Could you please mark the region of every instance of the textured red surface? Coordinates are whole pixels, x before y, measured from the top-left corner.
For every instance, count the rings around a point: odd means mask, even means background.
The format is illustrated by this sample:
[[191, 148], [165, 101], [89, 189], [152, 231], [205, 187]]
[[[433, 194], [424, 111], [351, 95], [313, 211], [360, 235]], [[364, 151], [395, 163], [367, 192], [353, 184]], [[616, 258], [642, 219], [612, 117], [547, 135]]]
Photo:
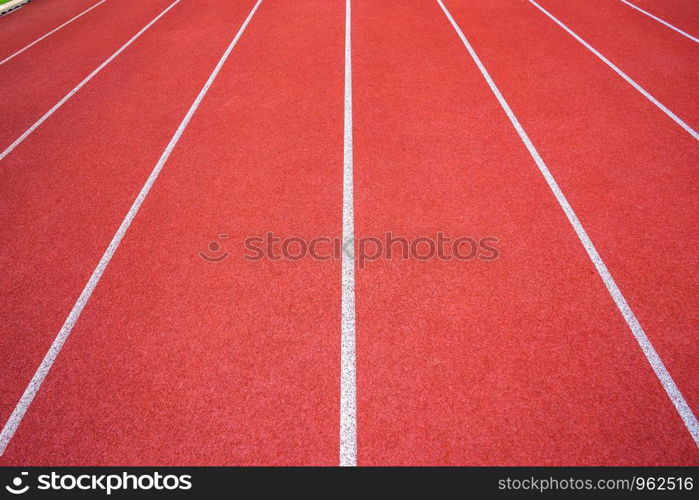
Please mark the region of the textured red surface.
[[693, 0], [630, 0], [633, 4], [670, 23], [695, 37], [699, 37], [699, 3]]
[[[95, 69], [155, 17], [174, 0], [153, 0], [146, 2], [130, 2], [129, 8], [124, 8], [123, 2], [108, 1], [45, 40], [35, 45], [19, 56], [0, 66], [0, 72], [4, 77], [2, 81], [2, 93], [10, 98], [0, 100], [0, 150], [4, 150], [9, 145]], [[104, 101], [103, 106], [114, 106], [120, 103]], [[34, 6], [23, 9], [31, 12]], [[11, 16], [20, 16], [19, 11]], [[181, 9], [179, 5], [173, 9]]]
[[[87, 464], [268, 463], [337, 464], [337, 443], [339, 359], [339, 262], [250, 262], [242, 259], [242, 238], [272, 230], [283, 235], [339, 235], [341, 216], [343, 7], [320, 1], [299, 3], [288, 1], [271, 2], [259, 11], [210, 91], [123, 242], [41, 392], [3, 459], [5, 463]], [[226, 32], [206, 37], [228, 43], [242, 22], [223, 18], [219, 9], [201, 9], [210, 14], [187, 22], [189, 26], [228, 25]], [[217, 265], [202, 260], [198, 254], [218, 233], [230, 234], [223, 246], [234, 255]], [[141, 154], [122, 155], [122, 165], [141, 162]], [[221, 56], [223, 48], [210, 42], [206, 50], [196, 50]], [[247, 1], [239, 10], [245, 13], [253, 4]]]
[[695, 129], [699, 129], [699, 101], [697, 97], [697, 62], [699, 58], [699, 44], [695, 43], [651, 18], [635, 11], [619, 1], [599, 0], [588, 0], [584, 2], [559, 2], [548, 0], [537, 2], [610, 60], [652, 95]]
[[[208, 1], [209, 9], [200, 9], [188, 2], [170, 12], [113, 62], [108, 71], [102, 72], [2, 161], [0, 191], [0, 231], [6, 244], [1, 255], [0, 293], [4, 301], [0, 313], [4, 333], [0, 338], [0, 412], [6, 419], [33, 374], [133, 201], [186, 112], [252, 5], [250, 1], [225, 9], [214, 9], [219, 2]], [[185, 24], [191, 33], [177, 44], [170, 43], [174, 34], [180, 35]]]
[[[699, 209], [697, 163], [699, 147], [694, 139], [549, 19], [526, 3], [504, 9], [502, 1], [449, 3], [456, 18], [486, 62], [491, 73], [558, 182], [648, 335], [693, 409], [699, 405], [699, 380], [696, 376], [699, 356], [699, 340], [695, 334], [697, 321], [696, 292], [699, 287], [699, 261], [695, 250], [699, 237], [696, 220]], [[668, 59], [676, 57], [696, 66], [681, 53], [666, 53]], [[654, 80], [648, 82], [647, 91], [655, 92]], [[666, 30], [667, 37], [674, 37], [674, 32]], [[680, 104], [675, 109], [679, 112], [686, 108]], [[678, 87], [685, 83], [678, 77]]]
[[[353, 5], [355, 236], [381, 236], [387, 231], [406, 236], [497, 236], [500, 259], [490, 262], [380, 260], [356, 271], [358, 464], [569, 465], [699, 465], [699, 452], [607, 291], [551, 191], [463, 45], [434, 0], [354, 0]], [[344, 0], [265, 0], [230, 56], [150, 192], [4, 455], [1, 465], [337, 464], [339, 439], [340, 261], [245, 261], [242, 239], [271, 231], [283, 236], [340, 236], [342, 227]], [[692, 409], [699, 408], [697, 317], [697, 142], [529, 2], [445, 0], [559, 183]], [[183, 0], [0, 163], [0, 298], [0, 422], [9, 415], [168, 141], [255, 1]], [[4, 147], [170, 2], [134, 2], [133, 9], [115, 9], [111, 0], [0, 69], [0, 76], [19, 93], [16, 102], [0, 102], [0, 142]], [[541, 2], [691, 124], [696, 125], [696, 45], [618, 2]], [[198, 254], [223, 232], [222, 250], [232, 254], [220, 263], [205, 262]], [[687, 4], [678, 0], [666, 9], [681, 21], [689, 16]], [[16, 12], [14, 23], [40, 21], [30, 8]], [[63, 2], [60, 12], [67, 18], [85, 7], [79, 2]], [[644, 9], [663, 2], [635, 1]]]
[[30, 9], [25, 9], [20, 16], [18, 11], [10, 15], [3, 16], [0, 20], [0, 60], [4, 59], [93, 5], [100, 0], [34, 0]]
[[[359, 452], [360, 464], [645, 464], [697, 462], [696, 449], [537, 168], [443, 14], [430, 1], [391, 6], [378, 2], [358, 2], [354, 14], [356, 203], [358, 236], [391, 230], [395, 233], [433, 234], [440, 230], [456, 235], [495, 236], [500, 239], [501, 258], [494, 262], [376, 262], [357, 276]], [[525, 9], [487, 2], [448, 2], [466, 32], [485, 60], [508, 97], [511, 78], [524, 88], [531, 108], [544, 108], [554, 127], [566, 115], [556, 94], [531, 91], [554, 70], [535, 67], [558, 63], [557, 43], [582, 75], [603, 73], [593, 63], [583, 67], [585, 56]], [[604, 177], [586, 175], [574, 187], [585, 191], [584, 182], [600, 182]], [[573, 157], [595, 149], [588, 141]], [[562, 86], [568, 82], [563, 74], [552, 79]], [[612, 104], [601, 94], [599, 108]], [[541, 148], [547, 160], [553, 144]], [[518, 67], [526, 53], [527, 72]], [[518, 114], [523, 106], [515, 99], [512, 106]]]

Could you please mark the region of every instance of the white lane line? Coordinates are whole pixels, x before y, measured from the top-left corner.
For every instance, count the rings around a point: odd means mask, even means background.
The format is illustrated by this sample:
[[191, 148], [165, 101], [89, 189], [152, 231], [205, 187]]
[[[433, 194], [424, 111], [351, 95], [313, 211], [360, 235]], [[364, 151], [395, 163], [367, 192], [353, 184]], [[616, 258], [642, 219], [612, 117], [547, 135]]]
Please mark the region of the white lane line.
[[21, 135], [0, 154], [0, 160], [2, 160], [30, 135], [34, 131], [86, 84], [112, 61], [154, 24], [181, 0], [176, 0], [171, 4], [138, 32], [120, 48], [94, 70], [83, 80], [49, 110]]
[[498, 88], [471, 45], [441, 0], [436, 0], [460, 38], [526, 147], [556, 198], [593, 263], [597, 271], [641, 348], [656, 375], [696, 443], [699, 447], [699, 423], [641, 326], [621, 292], [572, 208], [538, 152]]
[[579, 36], [563, 23], [533, 0], [527, 0], [537, 8], [595, 55], [651, 102], [679, 125], [693, 137], [699, 141], [699, 133], [682, 120], [654, 97], [597, 50]]
[[352, 86], [351, 63], [351, 0], [346, 0], [345, 39], [344, 122], [343, 209], [343, 240], [342, 269], [341, 322], [340, 438], [340, 466], [355, 466], [357, 445], [356, 428], [356, 387], [355, 298], [354, 228], [352, 125]]
[[38, 391], [79, 317], [121, 241], [140, 208], [163, 167], [218, 74], [252, 18], [262, 1], [258, 0], [252, 9], [194, 101], [161, 156], [122, 222], [66, 320], [49, 349], [43, 360], [6, 423], [0, 434], [0, 455], [1, 457]]
[[38, 43], [82, 16], [100, 5], [107, 0], [100, 0], [99, 2], [83, 11], [77, 15], [52, 30], [39, 38], [35, 40], [16, 52], [1, 61], [0, 62], [0, 66], [22, 53], [34, 45]]
[[682, 30], [658, 17], [626, 0], [619, 0], [622, 2], [642, 13], [666, 26], [684, 36], [697, 43], [699, 43], [699, 39], [698, 39]]

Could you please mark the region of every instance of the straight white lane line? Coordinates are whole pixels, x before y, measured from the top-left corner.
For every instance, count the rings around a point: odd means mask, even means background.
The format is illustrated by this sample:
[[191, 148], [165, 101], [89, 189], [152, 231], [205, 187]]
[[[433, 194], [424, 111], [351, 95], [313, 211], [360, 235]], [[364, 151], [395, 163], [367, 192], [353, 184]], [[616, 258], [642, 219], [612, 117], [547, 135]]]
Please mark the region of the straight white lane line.
[[601, 278], [663, 387], [668, 395], [697, 445], [699, 446], [699, 423], [684, 398], [635, 316], [572, 208], [528, 136], [473, 48], [441, 0], [436, 0], [460, 38], [495, 96], [508, 117], [531, 156], [534, 160], [589, 256]]
[[0, 61], [0, 66], [22, 53], [34, 45], [38, 43], [82, 16], [100, 5], [107, 0], [100, 0], [99, 2], [83, 11], [77, 15], [62, 24], [39, 38], [35, 40], [16, 52], [11, 55]]
[[679, 125], [697, 140], [699, 140], [699, 133], [682, 120], [643, 88], [630, 77], [597, 50], [579, 36], [563, 23], [533, 0], [527, 0], [537, 8], [595, 55], [651, 102]]
[[114, 254], [163, 167], [218, 74], [252, 18], [262, 1], [258, 0], [252, 9], [187, 112], [119, 227], [62, 327], [5, 425], [0, 434], [0, 455], [1, 457], [23, 418], [79, 317]]
[[86, 84], [129, 46], [179, 2], [181, 0], [176, 0], [171, 4], [138, 32], [120, 48], [94, 70], [83, 80], [49, 110], [21, 135], [0, 154], [0, 161], [2, 160], [29, 136], [35, 130]]
[[352, 86], [351, 63], [351, 0], [346, 0], [345, 45], [344, 118], [344, 156], [343, 179], [343, 239], [342, 268], [341, 325], [340, 435], [340, 466], [355, 466], [357, 446], [356, 427], [356, 383], [355, 296], [354, 234], [353, 166], [352, 137]]
[[699, 39], [696, 38], [682, 30], [669, 23], [645, 10], [631, 3], [626, 0], [619, 0], [622, 2], [642, 13], [673, 30], [695, 42], [699, 44]]

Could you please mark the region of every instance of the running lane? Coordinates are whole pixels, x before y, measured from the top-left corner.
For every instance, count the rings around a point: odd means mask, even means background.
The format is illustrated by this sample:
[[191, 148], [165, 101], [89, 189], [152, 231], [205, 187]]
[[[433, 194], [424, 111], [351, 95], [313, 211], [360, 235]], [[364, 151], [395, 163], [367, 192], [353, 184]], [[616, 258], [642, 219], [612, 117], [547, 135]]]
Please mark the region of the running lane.
[[434, 236], [439, 230], [451, 237], [498, 237], [499, 258], [494, 261], [378, 260], [357, 271], [357, 332], [358, 464], [568, 465], [635, 464], [679, 464], [697, 462], [695, 446], [608, 293], [547, 184], [442, 11], [434, 1], [395, 2], [353, 1], [354, 150], [356, 238], [393, 232], [393, 236]]
[[628, 302], [695, 414], [699, 411], [699, 379], [696, 375], [699, 344], [697, 329], [697, 291], [699, 287], [699, 258], [696, 251], [699, 240], [696, 216], [699, 211], [699, 177], [696, 166], [699, 162], [699, 145], [693, 138], [558, 26], [528, 3], [513, 4], [504, 0], [470, 1], [459, 0], [445, 2], [480, 56], [566, 195]]
[[[587, 0], [583, 2], [559, 2], [548, 0], [541, 0], [537, 2], [600, 52], [694, 129], [699, 129], [699, 106], [697, 77], [699, 72], [699, 45], [665, 26], [616, 0]], [[610, 72], [610, 77], [619, 77]]]
[[165, 17], [99, 75], [0, 164], [0, 232], [2, 239], [0, 254], [0, 294], [3, 298], [0, 319], [0, 419], [4, 424], [60, 328], [116, 230], [171, 137], [234, 34], [254, 4], [252, 0], [232, 4], [224, 0], [204, 0], [184, 3]]
[[[272, 231], [281, 236], [339, 236], [341, 231], [344, 2], [277, 0], [262, 3], [158, 178], [5, 454], [4, 464], [338, 464], [339, 435], [340, 261], [245, 261], [242, 239]], [[198, 255], [212, 240], [218, 240], [229, 257], [218, 263], [207, 262]]]
[[632, 4], [645, 10], [695, 37], [699, 37], [699, 3], [694, 0], [629, 0]]
[[[36, 44], [28, 50], [0, 66], [3, 94], [11, 97], [0, 101], [0, 153], [79, 83], [170, 4], [174, 0], [150, 0], [146, 2], [134, 0], [116, 1], [110, 0], [52, 35], [50, 40]], [[174, 9], [179, 9], [183, 5], [176, 5]]]
[[55, 28], [99, 2], [99, 0], [36, 0], [30, 5], [0, 19], [0, 62], [4, 59]]

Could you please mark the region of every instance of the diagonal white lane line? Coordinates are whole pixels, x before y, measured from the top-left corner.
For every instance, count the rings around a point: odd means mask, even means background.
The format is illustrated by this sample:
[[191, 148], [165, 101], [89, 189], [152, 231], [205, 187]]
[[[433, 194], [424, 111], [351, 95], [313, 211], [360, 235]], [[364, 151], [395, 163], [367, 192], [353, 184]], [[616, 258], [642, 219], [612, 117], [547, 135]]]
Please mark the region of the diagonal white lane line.
[[102, 63], [49, 110], [11, 144], [0, 154], [0, 160], [2, 160], [20, 144], [45, 121], [85, 85], [120, 54], [163, 16], [171, 9], [181, 1], [176, 0], [153, 19], [121, 47], [106, 60]]
[[473, 48], [441, 0], [436, 0], [460, 38], [495, 96], [508, 117], [531, 156], [534, 160], [589, 256], [601, 278], [659, 380], [697, 445], [699, 446], [699, 423], [641, 326], [572, 208], [528, 136]]
[[681, 119], [636, 82], [597, 50], [549, 12], [533, 0], [527, 0], [533, 5], [563, 29], [602, 61], [646, 98], [697, 140], [699, 140], [699, 133]]
[[84, 308], [129, 227], [170, 155], [180, 139], [197, 109], [258, 8], [263, 0], [258, 0], [243, 23], [184, 117], [118, 229], [83, 290], [66, 320], [2, 430], [0, 434], [0, 456], [2, 455], [32, 402]]
[[666, 26], [684, 36], [697, 43], [699, 43], [699, 39], [689, 34], [666, 21], [637, 6], [626, 0], [619, 0], [636, 10], [642, 13]]
[[107, 0], [100, 0], [99, 2], [83, 11], [77, 15], [62, 24], [45, 34], [9, 56], [4, 59], [0, 61], [0, 65], [4, 64], [43, 40], [84, 15], [97, 7]]
[[354, 231], [353, 168], [352, 135], [352, 87], [351, 64], [351, 0], [346, 0], [345, 39], [344, 120], [344, 156], [343, 179], [343, 241], [342, 266], [341, 331], [340, 431], [340, 466], [355, 466], [357, 449], [356, 426], [356, 387], [355, 294]]

